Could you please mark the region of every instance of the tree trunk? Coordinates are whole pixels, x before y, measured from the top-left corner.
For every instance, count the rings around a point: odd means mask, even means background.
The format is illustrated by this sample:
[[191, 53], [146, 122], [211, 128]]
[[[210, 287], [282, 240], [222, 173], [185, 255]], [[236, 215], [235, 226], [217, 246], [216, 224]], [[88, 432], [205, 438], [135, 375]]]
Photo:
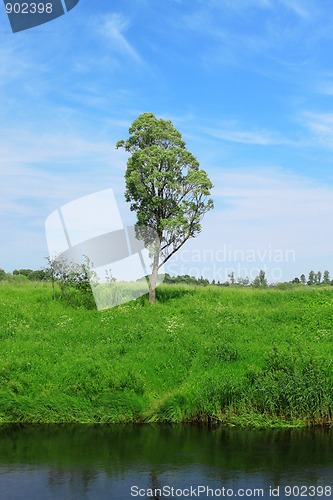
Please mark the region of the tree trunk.
[[154, 305], [156, 298], [156, 289], [158, 274], [159, 256], [159, 252], [156, 252], [154, 256], [152, 273], [150, 278], [149, 285], [149, 302]]

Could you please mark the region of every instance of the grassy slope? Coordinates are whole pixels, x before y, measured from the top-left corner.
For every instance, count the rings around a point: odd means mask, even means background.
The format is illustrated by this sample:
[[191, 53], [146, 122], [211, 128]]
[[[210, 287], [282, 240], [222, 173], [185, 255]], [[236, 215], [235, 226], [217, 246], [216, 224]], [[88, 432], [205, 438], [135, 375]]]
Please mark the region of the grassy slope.
[[53, 301], [49, 285], [29, 284], [24, 285], [0, 284], [0, 422], [100, 422], [218, 420], [226, 423], [263, 426], [332, 423], [333, 395], [332, 344], [333, 288], [300, 288], [282, 291], [274, 289], [194, 288], [163, 286], [158, 291], [159, 301], [153, 308], [143, 299], [103, 312], [70, 307], [58, 301]]

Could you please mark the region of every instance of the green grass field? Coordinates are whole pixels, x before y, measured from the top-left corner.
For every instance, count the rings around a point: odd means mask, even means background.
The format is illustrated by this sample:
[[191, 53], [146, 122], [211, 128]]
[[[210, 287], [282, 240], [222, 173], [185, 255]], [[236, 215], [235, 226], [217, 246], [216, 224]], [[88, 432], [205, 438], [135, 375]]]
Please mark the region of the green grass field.
[[0, 287], [0, 422], [84, 422], [95, 423], [138, 422], [221, 422], [228, 425], [244, 425], [257, 427], [311, 425], [331, 425], [333, 420], [333, 291], [332, 287], [297, 287], [286, 290], [243, 288], [161, 286], [158, 290], [158, 303], [152, 307], [145, 297], [124, 305], [102, 312], [81, 307], [71, 307], [58, 300], [53, 300], [50, 284], [36, 283], [15, 284], [1, 282]]

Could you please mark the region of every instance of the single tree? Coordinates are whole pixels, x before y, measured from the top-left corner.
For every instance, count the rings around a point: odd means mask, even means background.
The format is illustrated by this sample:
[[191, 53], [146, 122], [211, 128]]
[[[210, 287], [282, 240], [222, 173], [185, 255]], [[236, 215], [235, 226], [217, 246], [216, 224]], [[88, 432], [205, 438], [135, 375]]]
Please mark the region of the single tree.
[[252, 283], [252, 286], [257, 287], [267, 287], [268, 285], [268, 283], [265, 275], [265, 271], [261, 270], [260, 270], [258, 275], [255, 278]]
[[228, 275], [229, 279], [230, 277], [230, 281], [231, 285], [234, 285], [235, 283], [235, 275], [233, 271], [229, 274]]
[[188, 239], [197, 236], [201, 230], [201, 221], [206, 212], [213, 208], [213, 201], [210, 197], [210, 191], [213, 186], [205, 171], [199, 168], [199, 163], [192, 153], [188, 151], [180, 133], [174, 127], [171, 121], [156, 118], [152, 113], [142, 113], [133, 123], [129, 130], [130, 137], [117, 143], [116, 148], [123, 147], [131, 155], [127, 163], [127, 168], [125, 176], [126, 184], [125, 199], [131, 203], [130, 209], [137, 213], [136, 233], [147, 243], [151, 243], [148, 236], [154, 233], [156, 237], [152, 252], [153, 258], [152, 271], [149, 287], [149, 299], [151, 303], [155, 303], [155, 290], [157, 282], [158, 270], [176, 252], [181, 248]]
[[313, 285], [315, 282], [315, 274], [313, 270], [311, 270], [309, 274], [308, 283], [307, 281], [308, 285]]
[[327, 285], [330, 284], [330, 274], [328, 270], [325, 270], [323, 276], [323, 283]]
[[306, 284], [306, 278], [304, 274], [303, 273], [300, 277], [300, 280], [302, 284]]

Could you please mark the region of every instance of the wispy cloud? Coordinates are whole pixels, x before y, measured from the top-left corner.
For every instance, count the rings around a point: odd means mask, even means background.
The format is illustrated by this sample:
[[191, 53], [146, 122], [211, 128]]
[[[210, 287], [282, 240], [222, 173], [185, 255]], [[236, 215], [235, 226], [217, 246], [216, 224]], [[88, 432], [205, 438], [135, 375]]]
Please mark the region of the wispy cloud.
[[[333, 271], [333, 235], [328, 231], [333, 215], [333, 186], [325, 185], [317, 180], [276, 167], [259, 169], [254, 166], [252, 170], [237, 169], [233, 171], [223, 169], [215, 173], [214, 180], [215, 188], [213, 194], [216, 207], [203, 221], [203, 234], [185, 245], [186, 259], [182, 260], [181, 251], [178, 257], [178, 264], [185, 263], [188, 267], [182, 271], [194, 274], [195, 269], [200, 273], [203, 269], [207, 269], [207, 275], [222, 280], [227, 278], [226, 274], [228, 269], [234, 269], [237, 275], [247, 275], [253, 277], [266, 265], [269, 281], [289, 280], [302, 273], [308, 273], [313, 267], [315, 271], [328, 269]], [[232, 249], [238, 249], [237, 257], [248, 250], [263, 254], [271, 249], [283, 252], [290, 251], [289, 258], [275, 262], [267, 258], [265, 262], [260, 260], [238, 261], [236, 255], [233, 259]], [[222, 255], [227, 247], [231, 261], [227, 255], [223, 262], [198, 262], [198, 255]], [[190, 262], [191, 251], [196, 252], [196, 261]]]
[[322, 147], [329, 148], [333, 148], [333, 113], [311, 113], [303, 113], [302, 117], [303, 121], [303, 125], [307, 128], [311, 135], [311, 139], [313, 143]]
[[10, 133], [0, 140], [0, 225], [1, 229], [0, 254], [1, 265], [9, 271], [18, 266], [37, 268], [44, 264], [43, 259], [47, 254], [44, 226], [45, 219], [54, 210], [63, 204], [85, 195], [107, 188], [112, 187], [119, 198], [123, 201], [124, 185], [124, 174], [127, 158], [124, 152], [115, 150], [115, 140], [104, 141], [93, 136], [89, 138], [78, 131], [69, 135], [60, 132], [37, 134], [32, 130], [18, 130], [16, 134]]
[[[228, 220], [257, 221], [265, 221], [266, 231], [274, 232], [277, 228], [276, 222], [280, 230], [288, 225], [295, 227], [301, 225], [304, 229], [307, 225], [315, 227], [319, 220], [323, 218], [326, 225], [333, 216], [333, 206], [330, 201], [333, 195], [333, 186], [326, 185], [316, 179], [300, 175], [285, 169], [268, 167], [259, 169], [255, 167], [250, 171], [239, 169], [221, 172], [216, 175], [216, 182], [218, 186], [215, 190], [216, 196], [221, 197], [225, 205], [225, 210], [228, 214]], [[290, 239], [294, 238], [291, 232]]]
[[[127, 158], [127, 153], [115, 149], [116, 138], [105, 140], [92, 134], [88, 134], [78, 130], [73, 133], [56, 131], [40, 134], [32, 127], [28, 129], [16, 129], [15, 133], [11, 128], [0, 139], [0, 166], [1, 202], [0, 215], [10, 219], [14, 216], [19, 216], [24, 218], [28, 221], [31, 216], [46, 216], [48, 211], [65, 202], [93, 191], [110, 187], [110, 182], [117, 193], [123, 191], [123, 181]], [[109, 129], [111, 134], [112, 123]]]
[[330, 80], [324, 80], [326, 81], [322, 81], [317, 84], [317, 90], [320, 94], [329, 95], [333, 95], [333, 82]]
[[290, 10], [298, 16], [304, 19], [308, 18], [310, 16], [309, 12], [306, 8], [306, 2], [304, 2], [304, 0], [300, 1], [294, 0], [280, 0], [280, 3]]
[[17, 129], [17, 132], [11, 140], [6, 133], [6, 140], [0, 140], [0, 167], [5, 171], [9, 164], [15, 163], [30, 164], [56, 165], [63, 161], [70, 162], [74, 160], [78, 164], [82, 162], [86, 163], [93, 161], [105, 161], [111, 156], [115, 146], [112, 141], [95, 140], [84, 136], [79, 133], [68, 135], [62, 132], [44, 133], [34, 133], [33, 130]]
[[226, 8], [234, 10], [242, 10], [251, 8], [264, 9], [272, 7], [272, 0], [196, 0], [196, 4], [202, 5], [206, 7]]
[[134, 60], [139, 63], [143, 62], [141, 57], [135, 48], [133, 47], [124, 34], [129, 26], [129, 22], [121, 15], [117, 13], [110, 13], [105, 15], [99, 22], [99, 31], [103, 36], [110, 41], [115, 49], [124, 54], [130, 57]]
[[[203, 36], [214, 41], [210, 47], [203, 46], [201, 56], [204, 64], [208, 68], [218, 65], [228, 65], [244, 67], [251, 67], [261, 73], [279, 72], [283, 76], [286, 64], [299, 65], [303, 66], [309, 59], [309, 49], [316, 45], [317, 41], [324, 35], [321, 28], [323, 13], [321, 8], [316, 5], [314, 9], [310, 0], [301, 1], [297, 0], [244, 0], [234, 1], [230, 0], [218, 1], [213, 0], [209, 2], [200, 2], [184, 15], [182, 25], [189, 32]], [[304, 41], [303, 45], [298, 44], [301, 37]], [[260, 31], [257, 23], [260, 18]], [[263, 64], [263, 56], [267, 61]], [[260, 55], [260, 61], [255, 60]]]
[[197, 3], [210, 7], [222, 8], [225, 9], [227, 8], [231, 10], [236, 11], [252, 9], [277, 10], [282, 6], [296, 14], [301, 17], [305, 18], [309, 16], [308, 5], [308, 0], [197, 0]]
[[209, 127], [202, 129], [204, 133], [212, 137], [228, 141], [245, 144], [250, 144], [266, 146], [270, 145], [287, 144], [292, 145], [294, 142], [284, 137], [278, 133], [260, 129], [243, 130], [238, 127], [236, 121], [224, 122], [220, 127], [210, 128]]
[[[292, 123], [289, 124], [293, 126], [293, 131], [294, 137], [288, 137], [280, 132], [268, 130], [251, 126], [247, 130], [243, 127], [235, 120], [226, 121], [212, 126], [201, 127], [200, 131], [210, 137], [247, 145], [272, 146], [277, 145], [281, 145], [304, 149], [321, 147], [322, 148], [333, 149], [333, 112], [304, 112]], [[300, 126], [299, 130], [295, 128], [296, 121]]]

